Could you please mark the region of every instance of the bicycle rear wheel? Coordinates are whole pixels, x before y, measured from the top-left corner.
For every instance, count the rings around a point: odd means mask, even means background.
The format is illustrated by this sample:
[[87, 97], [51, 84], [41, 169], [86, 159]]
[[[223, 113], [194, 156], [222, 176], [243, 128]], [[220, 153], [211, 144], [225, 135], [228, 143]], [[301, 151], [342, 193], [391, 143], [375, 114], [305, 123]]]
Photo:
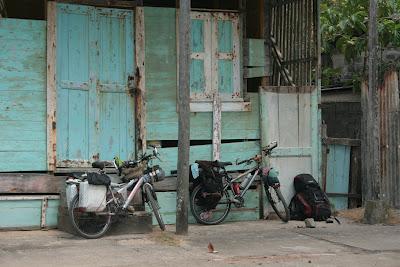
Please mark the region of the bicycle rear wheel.
[[204, 198], [202, 194], [202, 185], [198, 185], [192, 192], [190, 199], [190, 205], [191, 211], [194, 217], [198, 223], [208, 225], [215, 225], [220, 223], [225, 220], [230, 211], [231, 205], [229, 194], [227, 191], [223, 191], [222, 197], [214, 209], [210, 210], [204, 205]]
[[267, 198], [273, 209], [280, 219], [284, 222], [288, 222], [290, 218], [290, 215], [288, 207], [286, 202], [281, 192], [279, 187], [274, 188], [274, 187], [269, 186], [265, 186], [265, 190], [266, 192]]
[[100, 214], [94, 212], [90, 212], [82, 211], [79, 207], [79, 195], [76, 195], [71, 202], [69, 213], [72, 225], [76, 231], [79, 235], [85, 238], [91, 239], [95, 239], [103, 236], [107, 232], [110, 227], [111, 223], [111, 211], [109, 205], [107, 205], [104, 211]]
[[147, 186], [145, 188], [146, 198], [148, 203], [154, 214], [156, 218], [158, 223], [161, 230], [164, 231], [166, 228], [160, 213], [159, 210], [160, 209], [158, 203], [153, 194], [155, 192]]

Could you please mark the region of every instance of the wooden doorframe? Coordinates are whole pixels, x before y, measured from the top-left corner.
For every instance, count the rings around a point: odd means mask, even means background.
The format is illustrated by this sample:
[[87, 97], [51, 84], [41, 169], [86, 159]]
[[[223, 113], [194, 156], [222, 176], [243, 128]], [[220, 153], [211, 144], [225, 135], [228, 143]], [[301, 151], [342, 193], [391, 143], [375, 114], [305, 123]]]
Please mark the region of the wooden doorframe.
[[47, 73], [47, 95], [46, 99], [47, 103], [47, 168], [49, 172], [54, 172], [56, 168], [56, 104], [57, 100], [56, 81], [56, 25], [57, 18], [56, 9], [56, 2], [51, 1], [47, 3]]

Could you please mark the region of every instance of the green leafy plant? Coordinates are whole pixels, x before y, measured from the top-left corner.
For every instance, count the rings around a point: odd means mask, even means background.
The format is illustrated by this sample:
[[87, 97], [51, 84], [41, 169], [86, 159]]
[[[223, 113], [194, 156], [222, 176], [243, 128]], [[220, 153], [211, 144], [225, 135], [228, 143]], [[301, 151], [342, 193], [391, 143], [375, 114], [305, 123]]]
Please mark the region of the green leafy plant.
[[[363, 55], [364, 58], [364, 66], [362, 71], [357, 75], [364, 76], [366, 69], [366, 64], [368, 36], [368, 16], [369, 0], [322, 0], [321, 5], [321, 27], [322, 53], [330, 55], [339, 52], [343, 54], [348, 63], [352, 63]], [[377, 25], [379, 45], [381, 49], [389, 47], [400, 47], [400, 0], [380, 0], [378, 3], [378, 25]], [[330, 74], [330, 70], [325, 73]], [[355, 78], [355, 80], [360, 80], [360, 78]]]

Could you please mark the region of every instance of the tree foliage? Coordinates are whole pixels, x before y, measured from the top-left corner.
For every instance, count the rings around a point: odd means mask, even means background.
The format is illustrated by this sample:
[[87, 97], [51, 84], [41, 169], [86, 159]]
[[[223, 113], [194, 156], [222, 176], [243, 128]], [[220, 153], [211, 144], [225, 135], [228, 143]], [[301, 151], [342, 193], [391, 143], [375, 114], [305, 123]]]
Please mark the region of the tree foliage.
[[[344, 54], [347, 60], [350, 61], [356, 57], [360, 56], [362, 52], [366, 51], [368, 35], [368, 14], [369, 0], [323, 0], [321, 3], [321, 23], [322, 45], [323, 53], [331, 53], [336, 50]], [[379, 45], [382, 47], [400, 47], [400, 0], [380, 0], [378, 3], [378, 23]]]
[[[351, 63], [356, 59], [363, 55], [365, 56], [367, 51], [368, 35], [368, 18], [369, 0], [321, 0], [321, 24], [322, 54], [329, 55], [339, 52], [343, 54], [347, 62]], [[400, 0], [378, 0], [378, 25], [377, 25], [379, 45], [382, 49], [389, 47], [400, 47]]]

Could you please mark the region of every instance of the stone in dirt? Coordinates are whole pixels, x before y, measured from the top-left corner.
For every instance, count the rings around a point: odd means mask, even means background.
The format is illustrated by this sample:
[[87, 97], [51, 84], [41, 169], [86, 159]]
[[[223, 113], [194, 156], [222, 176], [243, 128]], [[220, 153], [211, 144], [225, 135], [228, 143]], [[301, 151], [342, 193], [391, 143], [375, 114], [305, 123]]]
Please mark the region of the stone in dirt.
[[304, 220], [305, 224], [306, 227], [309, 228], [315, 228], [316, 226], [316, 224], [313, 218], [308, 218]]

